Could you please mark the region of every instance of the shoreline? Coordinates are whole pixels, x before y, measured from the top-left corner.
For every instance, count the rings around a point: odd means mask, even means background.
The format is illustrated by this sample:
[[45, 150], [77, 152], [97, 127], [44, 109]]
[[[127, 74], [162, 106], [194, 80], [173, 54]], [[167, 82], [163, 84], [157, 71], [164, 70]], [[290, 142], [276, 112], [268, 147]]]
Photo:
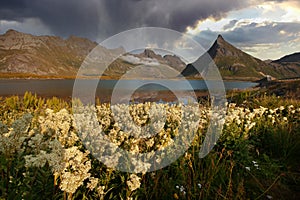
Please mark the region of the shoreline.
[[[13, 80], [64, 80], [73, 80], [77, 79], [90, 80], [121, 80], [119, 79], [126, 80], [166, 80], [164, 79], [171, 80], [204, 80], [203, 78], [187, 77], [165, 77], [167, 78], [153, 77], [129, 78], [130, 77], [124, 78], [123, 78], [119, 76], [77, 76], [77, 74], [73, 75], [42, 75], [15, 73], [14, 74], [8, 73], [0, 73], [0, 80], [8, 80], [6, 79]], [[260, 78], [252, 77], [222, 77], [222, 80], [225, 81], [247, 82], [255, 82], [259, 80], [260, 80]]]
[[[131, 97], [131, 101], [129, 102], [137, 102], [141, 103], [148, 102], [157, 102], [161, 101], [168, 102], [174, 102], [178, 100], [172, 91], [144, 91], [140, 92], [134, 92]], [[29, 91], [32, 95], [36, 95], [38, 98], [49, 99], [56, 98], [61, 99], [67, 102], [71, 102], [72, 98], [72, 96], [68, 95], [42, 95], [34, 93], [33, 93]], [[196, 90], [198, 91], [194, 91], [194, 93], [197, 99], [204, 98], [208, 98], [209, 94], [209, 91], [201, 90]], [[106, 103], [110, 102], [111, 98], [111, 94], [107, 95], [99, 96], [100, 95], [95, 96], [95, 103], [97, 99], [102, 103]], [[24, 98], [25, 92], [24, 94], [20, 95], [22, 94], [17, 95], [15, 94], [1, 95], [0, 98], [1, 99], [17, 96], [20, 98]], [[191, 91], [180, 91], [181, 96], [189, 97], [187, 95], [191, 94], [193, 92]], [[122, 102], [122, 99], [120, 99], [120, 102]]]
[[[1, 74], [0, 76], [0, 80], [77, 80], [75, 79], [84, 80], [115, 80], [113, 81], [120, 80], [170, 80], [179, 81], [186, 80], [191, 81], [195, 80], [204, 81], [208, 81], [204, 79], [186, 78], [142, 78], [127, 78], [121, 79], [121, 77], [105, 77], [105, 76], [100, 78], [84, 77], [60, 77], [1, 77]], [[222, 81], [231, 82], [249, 82], [256, 83], [257, 81], [258, 80], [250, 79], [236, 79], [232, 78], [230, 79], [224, 78], [226, 79], [222, 79]], [[218, 81], [220, 80], [216, 80], [214, 81]]]

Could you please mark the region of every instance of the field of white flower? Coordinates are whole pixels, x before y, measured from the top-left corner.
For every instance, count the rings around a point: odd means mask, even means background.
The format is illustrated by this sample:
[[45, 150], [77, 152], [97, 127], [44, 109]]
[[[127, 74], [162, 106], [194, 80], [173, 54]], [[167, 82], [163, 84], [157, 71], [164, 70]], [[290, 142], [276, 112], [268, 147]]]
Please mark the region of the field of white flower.
[[[300, 158], [300, 109], [299, 104], [291, 105], [272, 105], [271, 109], [258, 104], [254, 106], [239, 106], [233, 103], [228, 104], [222, 134], [212, 151], [204, 158], [199, 158], [199, 154], [212, 113], [208, 106], [199, 105], [199, 112], [186, 120], [182, 120], [182, 112], [189, 105], [145, 103], [127, 106], [119, 105], [111, 108], [109, 104], [99, 104], [93, 108], [97, 118], [98, 130], [93, 123], [90, 128], [82, 129], [77, 121], [89, 121], [89, 115], [84, 113], [75, 119], [70, 105], [62, 100], [54, 98], [47, 101], [27, 93], [24, 98], [10, 97], [1, 99], [0, 130], [0, 199], [263, 199], [267, 198], [281, 199], [287, 197], [296, 199], [300, 178], [299, 174]], [[192, 143], [186, 152], [170, 165], [156, 171], [146, 172], [161, 162], [160, 158], [154, 158], [152, 162], [142, 164], [138, 162], [125, 162], [124, 157], [116, 152], [108, 152], [109, 148], [97, 136], [99, 130], [108, 138], [110, 143], [133, 154], [149, 153], [164, 149], [173, 144], [176, 138], [180, 136], [181, 127], [196, 127], [196, 133], [192, 139]], [[134, 173], [121, 172], [113, 169], [121, 162], [126, 163]], [[105, 165], [96, 158], [106, 155]], [[128, 116], [122, 116], [125, 109], [130, 110]], [[164, 113], [160, 113], [158, 108], [163, 108]], [[153, 126], [148, 127], [151, 118]], [[124, 118], [127, 126], [122, 126]], [[151, 129], [156, 134], [149, 134]], [[149, 107], [154, 106], [154, 112]]]

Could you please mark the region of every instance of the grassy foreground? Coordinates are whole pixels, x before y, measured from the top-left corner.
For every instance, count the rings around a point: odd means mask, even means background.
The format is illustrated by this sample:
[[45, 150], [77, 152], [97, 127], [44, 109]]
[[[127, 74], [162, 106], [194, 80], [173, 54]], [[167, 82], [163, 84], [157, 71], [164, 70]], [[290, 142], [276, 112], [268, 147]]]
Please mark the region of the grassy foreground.
[[[231, 103], [227, 107], [227, 114], [222, 134], [212, 151], [205, 158], [199, 159], [199, 152], [204, 139], [210, 116], [210, 108], [206, 105], [200, 105], [199, 126], [193, 142], [188, 151], [169, 166], [153, 172], [133, 174], [116, 171], [107, 167], [93, 156], [82, 143], [78, 135], [71, 108], [71, 103], [55, 98], [45, 100], [27, 92], [23, 98], [14, 96], [1, 99], [0, 114], [0, 199], [298, 199], [300, 188], [300, 102], [295, 100], [285, 100], [272, 96], [265, 95], [252, 97], [250, 93], [231, 94]], [[130, 152], [141, 153], [154, 151], [168, 146], [178, 134], [178, 128], [182, 122], [178, 116], [183, 105], [163, 105], [167, 112], [166, 122], [163, 129], [154, 136], [142, 140], [133, 137], [119, 128], [113, 117], [108, 104], [102, 104], [98, 103], [95, 110], [102, 129], [112, 142]], [[143, 126], [149, 122], [149, 108], [151, 103], [131, 105], [130, 110], [134, 123]]]

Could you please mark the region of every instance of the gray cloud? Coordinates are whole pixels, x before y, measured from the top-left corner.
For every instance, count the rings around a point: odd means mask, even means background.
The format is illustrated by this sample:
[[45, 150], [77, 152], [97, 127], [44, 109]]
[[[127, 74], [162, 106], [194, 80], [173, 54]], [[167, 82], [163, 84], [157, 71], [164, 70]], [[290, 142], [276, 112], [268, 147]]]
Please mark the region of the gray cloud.
[[21, 22], [27, 18], [37, 18], [56, 35], [64, 36], [75, 35], [96, 39], [98, 37], [102, 39], [119, 32], [133, 28], [144, 26], [156, 26], [170, 28], [179, 31], [184, 31], [187, 26], [193, 26], [199, 20], [209, 17], [220, 18], [225, 15], [227, 11], [238, 9], [247, 5], [247, 0], [233, 0], [224, 1], [214, 0], [120, 0], [63, 0], [2, 0], [0, 3], [0, 19], [5, 20], [14, 20]]
[[[212, 44], [217, 37], [218, 34], [222, 34], [225, 40], [237, 47], [245, 50], [248, 52], [256, 52], [256, 49], [253, 47], [268, 47], [272, 50], [270, 51], [280, 54], [280, 51], [284, 49], [285, 45], [289, 44], [297, 48], [298, 44], [293, 44], [293, 41], [296, 41], [300, 36], [300, 22], [280, 22], [256, 23], [244, 24], [239, 22], [235, 22], [235, 28], [230, 30], [225, 30], [220, 32], [216, 32], [208, 29], [200, 32], [195, 38], [204, 48], [208, 49]], [[231, 22], [228, 24], [234, 24]], [[263, 57], [265, 55], [259, 55]]]
[[229, 40], [234, 43], [260, 44], [263, 44], [285, 42], [295, 39], [299, 37], [300, 29], [300, 22], [271, 22], [263, 24], [256, 23], [252, 23], [247, 25], [243, 25], [234, 29], [231, 31], [224, 32], [223, 35], [225, 37]]
[[9, 29], [12, 29], [20, 31], [20, 32], [29, 33], [36, 35], [52, 35], [52, 33], [47, 26], [44, 25], [39, 19], [35, 18], [27, 18], [23, 20], [22, 21], [22, 22], [13, 21], [1, 22], [0, 20], [0, 33], [3, 32], [4, 32]]
[[238, 21], [239, 20], [231, 20], [228, 24], [224, 25], [223, 28], [224, 30], [229, 29], [234, 27]]

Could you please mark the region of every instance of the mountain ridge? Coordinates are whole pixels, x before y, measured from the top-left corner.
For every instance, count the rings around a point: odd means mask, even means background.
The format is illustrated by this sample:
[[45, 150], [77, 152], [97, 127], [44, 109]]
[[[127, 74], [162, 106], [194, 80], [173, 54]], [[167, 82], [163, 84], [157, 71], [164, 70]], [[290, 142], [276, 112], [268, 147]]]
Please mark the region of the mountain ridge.
[[75, 75], [77, 70], [80, 66], [84, 58], [97, 44], [87, 39], [73, 36], [67, 39], [63, 39], [57, 36], [37, 36], [12, 30], [8, 30], [4, 35], [0, 35], [0, 73], [21, 74], [48, 75], [48, 76], [57, 75]]
[[[35, 76], [64, 77], [68, 76], [75, 77], [86, 56], [98, 45], [96, 50], [102, 57], [98, 64], [104, 67], [106, 62], [105, 58], [110, 59], [112, 55], [125, 53], [124, 48], [112, 49], [107, 49], [88, 39], [75, 36], [71, 36], [65, 39], [55, 36], [36, 36], [26, 33], [19, 32], [12, 29], [0, 36], [0, 75], [8, 75], [11, 77], [17, 77], [26, 75], [31, 76]], [[149, 49], [145, 49], [145, 51], [139, 55], [126, 53], [137, 59], [151, 61], [149, 64], [157, 62], [162, 66], [172, 71], [177, 70], [179, 74], [185, 67], [185, 63], [178, 57], [174, 55], [168, 55], [162, 56]], [[118, 78], [125, 74], [129, 70], [144, 63], [131, 63], [123, 59], [122, 55], [108, 66], [103, 75], [109, 78]], [[84, 70], [81, 70], [79, 75], [85, 77], [90, 78], [99, 76], [97, 68], [88, 67]], [[152, 74], [153, 77], [164, 77], [162, 71], [157, 68], [153, 72], [159, 75]], [[169, 77], [166, 72], [164, 76]], [[176, 73], [172, 74], [176, 77]]]
[[[289, 65], [273, 64], [265, 62], [246, 53], [229, 43], [219, 34], [217, 38], [208, 51], [196, 61], [187, 65], [187, 67], [183, 70], [181, 74], [186, 77], [193, 78], [201, 78], [201, 76], [195, 67], [195, 66], [200, 65], [207, 65], [208, 67], [210, 61], [213, 61], [218, 68], [224, 80], [225, 79], [248, 80], [258, 80], [268, 75], [276, 78], [280, 78], [295, 77], [300, 75], [300, 66], [299, 68], [294, 65]], [[212, 60], [207, 59], [208, 54]]]
[[294, 53], [286, 55], [277, 60], [271, 61], [274, 63], [281, 63], [285, 62], [283, 63], [290, 62], [300, 62], [300, 52], [294, 52]]
[[[126, 74], [126, 76], [130, 76], [130, 78], [164, 78], [162, 79], [170, 78], [174, 78], [178, 76], [185, 67], [186, 65], [180, 58], [175, 55], [167, 55], [163, 56], [155, 53], [152, 49], [145, 49], [142, 53], [136, 54], [127, 53], [121, 56], [108, 66], [104, 73], [105, 76], [119, 78]], [[137, 67], [138, 70], [133, 69]]]
[[[204, 67], [208, 66], [208, 60], [213, 60], [222, 75], [223, 79], [248, 80], [257, 80], [262, 78], [267, 75], [277, 78], [300, 77], [300, 64], [299, 53], [287, 55], [275, 61], [263, 61], [248, 54], [237, 48], [225, 40], [222, 35], [218, 35], [216, 40], [206, 54], [201, 56], [195, 63], [186, 64], [176, 55], [163, 55], [156, 54], [152, 49], [145, 49], [141, 54], [133, 54], [127, 53], [117, 59], [105, 70], [104, 75], [109, 78], [118, 78], [122, 76], [130, 70], [137, 66], [148, 65], [153, 69], [149, 68], [151, 76], [161, 78], [182, 75], [188, 78], [202, 78], [194, 66], [196, 63]], [[59, 77], [70, 76], [75, 77], [79, 68], [87, 55], [98, 45], [98, 49], [102, 52], [104, 56], [116, 53], [121, 54], [126, 51], [121, 48], [113, 50], [102, 47], [88, 39], [75, 36], [71, 36], [65, 39], [57, 36], [36, 36], [26, 33], [19, 32], [11, 29], [0, 36], [0, 77], [7, 73], [11, 77], [23, 77], [24, 74], [40, 76]], [[82, 76], [94, 77], [98, 75], [96, 69], [92, 69]], [[149, 74], [136, 74], [146, 76]], [[172, 72], [168, 75], [167, 71]]]

